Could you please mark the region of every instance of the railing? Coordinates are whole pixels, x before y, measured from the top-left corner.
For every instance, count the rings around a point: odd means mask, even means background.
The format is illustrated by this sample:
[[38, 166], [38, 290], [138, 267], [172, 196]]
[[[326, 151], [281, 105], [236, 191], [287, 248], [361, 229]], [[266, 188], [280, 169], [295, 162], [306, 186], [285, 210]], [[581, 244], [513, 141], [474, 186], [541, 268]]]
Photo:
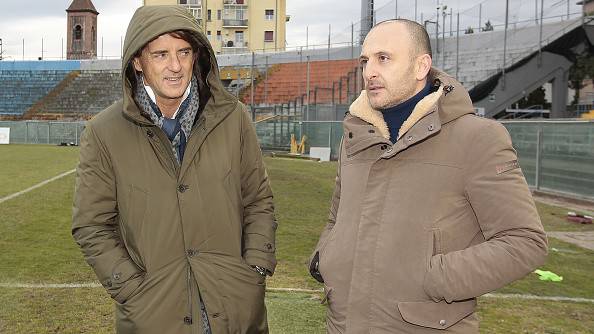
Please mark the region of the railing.
[[11, 144], [51, 144], [56, 145], [64, 143], [78, 145], [80, 141], [80, 136], [84, 128], [84, 122], [66, 122], [44, 121], [0, 121], [0, 128], [10, 128], [10, 133], [9, 140]]
[[223, 27], [247, 27], [248, 25], [248, 20], [246, 19], [223, 19]]
[[568, 120], [532, 121], [527, 120], [523, 121], [506, 121], [502, 122], [510, 133], [514, 147], [517, 150], [521, 167], [529, 185], [537, 189], [571, 194], [576, 197], [582, 197], [590, 199], [594, 199], [594, 139], [594, 121]]

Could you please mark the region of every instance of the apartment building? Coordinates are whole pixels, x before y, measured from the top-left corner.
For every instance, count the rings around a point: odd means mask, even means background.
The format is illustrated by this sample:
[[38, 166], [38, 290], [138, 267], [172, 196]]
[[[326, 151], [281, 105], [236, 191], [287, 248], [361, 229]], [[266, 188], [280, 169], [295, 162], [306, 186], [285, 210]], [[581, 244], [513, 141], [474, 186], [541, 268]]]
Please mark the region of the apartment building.
[[286, 12], [286, 0], [144, 0], [144, 5], [165, 5], [177, 4], [188, 8], [197, 19], [200, 25], [210, 41], [213, 48], [217, 54], [244, 53], [252, 51], [259, 52], [281, 51], [285, 49], [286, 39], [286, 23], [288, 19]]

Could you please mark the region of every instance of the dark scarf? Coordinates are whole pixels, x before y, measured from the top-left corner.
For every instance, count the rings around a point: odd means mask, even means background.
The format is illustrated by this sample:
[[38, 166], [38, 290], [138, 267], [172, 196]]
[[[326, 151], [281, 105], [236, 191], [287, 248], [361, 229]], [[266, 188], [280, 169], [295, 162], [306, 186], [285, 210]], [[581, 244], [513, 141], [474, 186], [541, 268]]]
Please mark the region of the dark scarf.
[[390, 132], [390, 139], [394, 144], [397, 140], [399, 131], [403, 123], [409, 118], [417, 104], [419, 102], [431, 92], [431, 85], [428, 80], [426, 85], [419, 93], [407, 100], [393, 107], [381, 110], [382, 114]]
[[181, 104], [175, 119], [169, 119], [164, 117], [156, 104], [151, 99], [144, 87], [142, 76], [137, 74], [137, 85], [134, 98], [141, 111], [151, 119], [153, 123], [159, 127], [165, 132], [171, 143], [174, 155], [180, 165], [183, 160], [186, 144], [191, 132], [192, 127], [197, 116], [199, 108], [199, 101], [198, 84], [196, 78], [192, 77], [190, 93], [186, 99]]

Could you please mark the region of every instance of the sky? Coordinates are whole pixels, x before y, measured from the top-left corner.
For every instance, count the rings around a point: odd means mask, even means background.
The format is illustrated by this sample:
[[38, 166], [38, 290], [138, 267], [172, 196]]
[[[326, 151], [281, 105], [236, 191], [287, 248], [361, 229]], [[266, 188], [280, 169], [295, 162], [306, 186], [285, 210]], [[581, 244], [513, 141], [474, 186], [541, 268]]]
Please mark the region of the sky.
[[[14, 0], [0, 0], [0, 38], [3, 42], [4, 59], [9, 60], [23, 60], [23, 42], [24, 41], [24, 59], [36, 59], [43, 54], [44, 59], [59, 59], [63, 56], [62, 46], [66, 39], [66, 9], [72, 0], [37, 0], [33, 6], [24, 7], [22, 1]], [[308, 45], [327, 45], [329, 29], [332, 44], [350, 43], [352, 25], [355, 32], [355, 42], [360, 28], [361, 8], [361, 0], [287, 0], [287, 14], [292, 16], [287, 24], [287, 45], [288, 49]], [[142, 0], [92, 0], [99, 13], [98, 22], [98, 57], [111, 58], [120, 58], [121, 42], [124, 38], [128, 23], [136, 8], [142, 5]], [[478, 27], [480, 10], [481, 26], [489, 19], [498, 30], [505, 20], [505, 0], [441, 0], [439, 6], [447, 6], [447, 14], [452, 10], [453, 16], [452, 24], [454, 29], [456, 25], [456, 13], [460, 12], [460, 30], [470, 26]], [[375, 0], [376, 20], [379, 21], [397, 16], [415, 20], [415, 1], [417, 4], [417, 21], [426, 20], [435, 21], [438, 0]], [[535, 14], [535, 5], [544, 1], [544, 17], [566, 14], [568, 1], [571, 13], [580, 13], [580, 7], [574, 4], [577, 0], [509, 0], [509, 23], [519, 25], [534, 24]], [[430, 34], [435, 33], [435, 24], [429, 24], [428, 29]], [[446, 32], [450, 25], [450, 17], [446, 16]], [[444, 21], [441, 13], [440, 21]]]

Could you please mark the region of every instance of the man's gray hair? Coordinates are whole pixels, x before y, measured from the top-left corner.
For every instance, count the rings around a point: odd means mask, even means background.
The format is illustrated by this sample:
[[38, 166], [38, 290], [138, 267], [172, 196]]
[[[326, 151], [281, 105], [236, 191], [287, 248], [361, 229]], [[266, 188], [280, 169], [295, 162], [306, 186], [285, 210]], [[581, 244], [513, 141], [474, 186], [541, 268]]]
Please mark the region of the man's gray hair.
[[372, 28], [374, 28], [382, 24], [393, 23], [397, 23], [405, 25], [409, 33], [413, 46], [412, 52], [414, 53], [410, 56], [415, 57], [423, 54], [427, 54], [432, 58], [432, 53], [430, 41], [428, 34], [424, 26], [414, 21], [406, 19], [390, 19], [378, 23]]

